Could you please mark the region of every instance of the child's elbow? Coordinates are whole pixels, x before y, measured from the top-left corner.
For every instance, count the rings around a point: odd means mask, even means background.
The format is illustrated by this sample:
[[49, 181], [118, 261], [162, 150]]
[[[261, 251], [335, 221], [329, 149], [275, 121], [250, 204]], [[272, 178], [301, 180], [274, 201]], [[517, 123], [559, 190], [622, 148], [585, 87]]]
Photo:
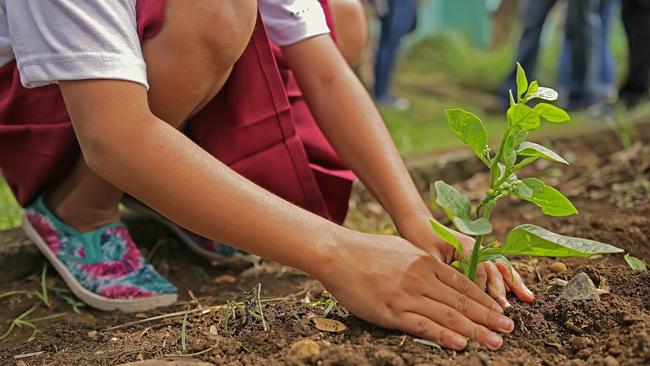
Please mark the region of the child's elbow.
[[106, 169], [109, 165], [111, 158], [115, 156], [114, 150], [116, 146], [116, 142], [112, 141], [111, 136], [101, 136], [98, 134], [90, 134], [86, 135], [78, 136], [78, 138], [84, 160], [90, 169], [100, 176], [104, 176]]

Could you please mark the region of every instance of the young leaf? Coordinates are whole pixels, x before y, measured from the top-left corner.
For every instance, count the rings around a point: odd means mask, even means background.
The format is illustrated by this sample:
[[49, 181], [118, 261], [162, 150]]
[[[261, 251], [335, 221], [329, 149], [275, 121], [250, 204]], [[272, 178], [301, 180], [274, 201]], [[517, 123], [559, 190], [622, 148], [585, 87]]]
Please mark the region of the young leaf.
[[442, 239], [449, 244], [453, 246], [458, 253], [459, 253], [461, 258], [465, 258], [463, 247], [456, 237], [444, 226], [439, 223], [435, 220], [431, 218], [430, 222], [433, 229], [438, 235]]
[[534, 93], [530, 93], [528, 100], [539, 99], [545, 100], [548, 101], [555, 101], [557, 100], [559, 96], [558, 92], [551, 88], [545, 87], [538, 87], [538, 90]]
[[[525, 185], [532, 190], [532, 195], [519, 195], [520, 190], [515, 191], [515, 194], [522, 199], [533, 203], [542, 209], [543, 213], [550, 216], [567, 216], [579, 213], [575, 207], [562, 193], [538, 179], [534, 178], [525, 178], [520, 183], [520, 185]], [[524, 188], [522, 192], [528, 193]]]
[[525, 94], [528, 89], [528, 82], [526, 74], [523, 68], [520, 63], [517, 62], [517, 71], [516, 75], [517, 91], [517, 97], [519, 101]]
[[556, 106], [546, 103], [539, 103], [533, 108], [540, 116], [544, 118], [550, 122], [558, 123], [562, 123], [570, 120], [570, 117], [567, 112], [560, 108]]
[[537, 93], [539, 89], [539, 85], [537, 80], [533, 81], [532, 81], [529, 86], [526, 94], [524, 98], [525, 103], [526, 102], [530, 100], [535, 93]]
[[458, 230], [468, 235], [484, 235], [492, 232], [492, 227], [488, 220], [483, 218], [473, 221], [470, 216], [471, 212], [471, 205], [469, 200], [464, 194], [442, 181], [437, 181], [433, 184], [436, 195], [435, 203], [443, 209], [449, 218]]
[[599, 254], [624, 252], [623, 250], [611, 245], [587, 239], [564, 236], [553, 233], [543, 228], [529, 224], [525, 224], [517, 227], [510, 232], [507, 236], [504, 245], [500, 248], [498, 248], [498, 252], [505, 255], [522, 255], [539, 256], [562, 257], [576, 256], [579, 257], [587, 257]]
[[541, 145], [535, 143], [524, 141], [519, 146], [517, 150], [517, 154], [523, 156], [539, 157], [547, 160], [561, 163], [569, 165], [569, 163], [563, 158], [558, 154], [551, 150]]
[[522, 130], [516, 129], [509, 134], [508, 135], [504, 143], [503, 154], [503, 160], [506, 166], [512, 166], [516, 161], [517, 155], [516, 148], [522, 144], [528, 136], [528, 132]]
[[637, 258], [632, 256], [628, 253], [629, 254], [625, 254], [624, 258], [632, 270], [638, 272], [642, 272], [647, 270], [647, 264], [643, 261]]
[[480, 218], [476, 220], [472, 220], [469, 218], [454, 217], [452, 221], [455, 227], [460, 231], [468, 235], [485, 235], [491, 233], [493, 228], [489, 221], [485, 218]]
[[540, 115], [532, 108], [526, 105], [522, 104], [516, 104], [509, 108], [507, 112], [507, 117], [509, 125], [512, 128], [520, 129], [524, 131], [531, 131], [536, 129], [540, 127], [541, 123]]
[[483, 150], [487, 144], [488, 140], [487, 132], [483, 123], [476, 115], [461, 109], [449, 109], [445, 111], [450, 126], [454, 134], [465, 144], [469, 146], [477, 156], [482, 157], [483, 155]]
[[469, 217], [471, 212], [471, 205], [469, 199], [462, 193], [444, 182], [439, 180], [434, 183], [434, 188], [436, 196], [435, 203], [442, 208], [450, 219], [451, 221], [455, 217]]

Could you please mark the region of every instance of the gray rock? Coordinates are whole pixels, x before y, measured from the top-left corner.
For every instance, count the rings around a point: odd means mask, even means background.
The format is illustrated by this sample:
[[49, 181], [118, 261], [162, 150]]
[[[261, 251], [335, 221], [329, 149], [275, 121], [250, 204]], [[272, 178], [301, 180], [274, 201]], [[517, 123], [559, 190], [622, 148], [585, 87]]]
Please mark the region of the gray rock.
[[594, 284], [587, 274], [583, 272], [580, 272], [573, 277], [566, 285], [559, 296], [570, 301], [583, 300], [587, 300], [600, 301], [598, 292]]

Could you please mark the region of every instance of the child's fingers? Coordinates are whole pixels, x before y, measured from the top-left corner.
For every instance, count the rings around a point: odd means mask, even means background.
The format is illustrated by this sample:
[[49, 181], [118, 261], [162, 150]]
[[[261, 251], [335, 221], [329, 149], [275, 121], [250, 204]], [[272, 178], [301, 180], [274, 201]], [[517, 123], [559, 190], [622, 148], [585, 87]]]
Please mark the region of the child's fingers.
[[534, 299], [534, 295], [523, 282], [519, 273], [515, 270], [512, 271], [512, 276], [509, 267], [502, 263], [496, 263], [497, 268], [503, 277], [506, 283], [519, 299], [526, 302], [532, 302]]
[[506, 294], [507, 294], [506, 289], [507, 284], [506, 284], [504, 279], [494, 263], [490, 262], [486, 264], [486, 269], [488, 277], [487, 281], [487, 286], [488, 292], [492, 297], [496, 298], [500, 305], [505, 308], [512, 305], [507, 301]]
[[432, 341], [443, 347], [458, 350], [462, 350], [467, 346], [467, 342], [466, 338], [456, 332], [446, 328], [436, 323], [427, 317], [411, 312], [409, 313], [403, 313], [398, 321], [396, 328], [402, 331], [413, 335], [417, 337]]
[[483, 291], [486, 291], [486, 289], [488, 278], [488, 274], [486, 268], [489, 263], [490, 262], [485, 262], [480, 264], [477, 268], [476, 276], [475, 281], [474, 281], [479, 288]]
[[435, 266], [435, 273], [437, 278], [441, 280], [441, 282], [473, 300], [485, 307], [485, 308], [494, 310], [499, 312], [503, 312], [503, 310], [499, 304], [487, 294], [478, 287], [466, 277], [450, 266], [446, 265]]

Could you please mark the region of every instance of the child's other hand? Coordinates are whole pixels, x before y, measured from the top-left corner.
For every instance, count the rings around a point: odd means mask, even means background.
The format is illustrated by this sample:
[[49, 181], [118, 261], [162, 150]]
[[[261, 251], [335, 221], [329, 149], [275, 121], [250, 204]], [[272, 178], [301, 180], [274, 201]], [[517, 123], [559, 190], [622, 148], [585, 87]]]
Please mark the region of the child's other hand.
[[[531, 302], [535, 299], [533, 294], [522, 281], [519, 274], [515, 269], [511, 277], [508, 267], [501, 263], [483, 262], [478, 266], [475, 283], [482, 289], [498, 300], [499, 304], [504, 308], [510, 305], [506, 297], [507, 291], [513, 291], [518, 298], [526, 302]], [[434, 233], [429, 223], [430, 215], [414, 216], [413, 218], [399, 221], [399, 230], [403, 237], [422, 249], [431, 254], [439, 253], [439, 257], [445, 262], [449, 263], [458, 258], [458, 254], [453, 247], [442, 240]], [[474, 239], [453, 229], [449, 229], [456, 237], [463, 246], [466, 256], [471, 254], [474, 244]]]
[[492, 350], [500, 348], [504, 340], [495, 332], [510, 333], [514, 328], [514, 322], [501, 314], [502, 308], [481, 289], [444, 262], [398, 237], [362, 234], [345, 229], [337, 239], [336, 251], [327, 264], [323, 265], [317, 276], [338, 301], [353, 313], [363, 319], [384, 327], [401, 330], [415, 336], [431, 340], [443, 346], [458, 350], [465, 348], [467, 344], [466, 337], [470, 337]]

